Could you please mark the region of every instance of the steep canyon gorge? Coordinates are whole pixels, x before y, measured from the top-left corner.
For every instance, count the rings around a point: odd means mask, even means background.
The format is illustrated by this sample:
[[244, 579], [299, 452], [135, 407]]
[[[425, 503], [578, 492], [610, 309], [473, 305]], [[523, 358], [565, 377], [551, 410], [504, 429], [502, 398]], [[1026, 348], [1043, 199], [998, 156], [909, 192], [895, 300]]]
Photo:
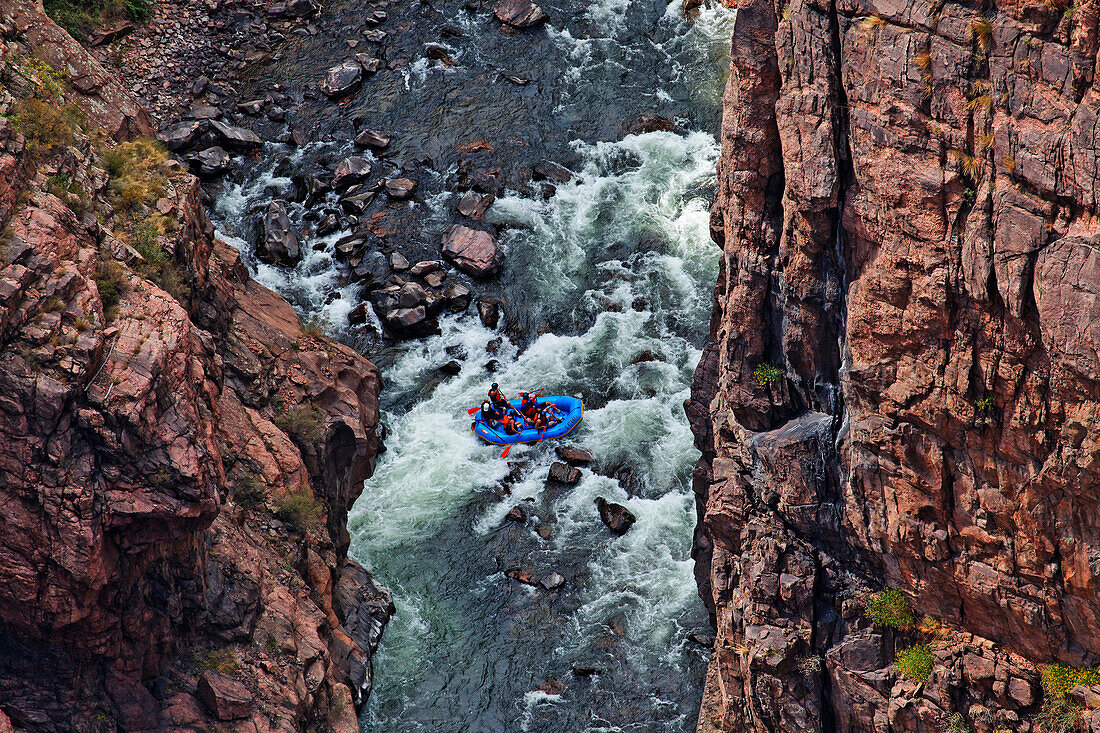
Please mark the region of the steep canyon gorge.
[[[1100, 569], [1100, 224], [1096, 223], [1099, 5], [1055, 0], [998, 3], [738, 0], [735, 8], [676, 2], [508, 3], [162, 0], [148, 22], [93, 31], [78, 43], [33, 0], [0, 0], [0, 715], [0, 731], [735, 731], [909, 732], [1100, 731], [1100, 604], [1094, 576]], [[522, 446], [508, 459], [473, 440], [465, 414], [491, 380], [522, 388], [533, 378], [554, 393], [582, 395], [587, 413], [572, 454]], [[440, 240], [471, 229], [492, 255], [485, 268], [440, 253]], [[638, 523], [612, 537], [593, 505], [610, 498]]]
[[[700, 519], [695, 545], [696, 573], [719, 628], [699, 730], [1056, 730], [1073, 720], [1040, 724], [1040, 665], [1090, 666], [1097, 656], [1097, 424], [1100, 255], [1096, 235], [1096, 8], [1038, 4], [739, 2], [726, 98], [713, 228], [723, 253], [710, 339], [695, 379], [689, 413], [702, 457], [694, 476]], [[882, 629], [863, 615], [868, 596], [884, 589], [899, 589], [925, 621], [923, 631]], [[915, 642], [932, 652], [931, 672], [924, 685], [893, 672], [894, 655]], [[1087, 705], [1080, 726], [1100, 723]]]

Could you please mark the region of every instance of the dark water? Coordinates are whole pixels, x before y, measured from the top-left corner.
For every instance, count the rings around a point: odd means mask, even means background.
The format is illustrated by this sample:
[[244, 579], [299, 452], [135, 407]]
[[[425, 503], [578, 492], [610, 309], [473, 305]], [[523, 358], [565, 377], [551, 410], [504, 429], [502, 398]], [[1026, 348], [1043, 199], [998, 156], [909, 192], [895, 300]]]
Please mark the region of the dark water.
[[[473, 13], [458, 2], [389, 4], [383, 56], [399, 68], [381, 70], [345, 106], [304, 98], [297, 114], [317, 142], [303, 149], [269, 144], [261, 158], [224, 186], [215, 212], [220, 231], [244, 251], [257, 276], [385, 365], [388, 450], [351, 515], [352, 554], [394, 591], [398, 610], [375, 661], [375, 689], [360, 719], [364, 731], [689, 731], [694, 728], [706, 657], [687, 635], [707, 623], [695, 589], [689, 552], [695, 512], [689, 483], [695, 453], [682, 407], [706, 332], [718, 253], [707, 237], [721, 95], [732, 13], [712, 8], [693, 22], [680, 17], [678, 6], [635, 0], [607, 0], [582, 7], [542, 3], [552, 20], [546, 27], [507, 37], [485, 8]], [[291, 271], [257, 264], [250, 256], [254, 212], [274, 192], [289, 190], [291, 173], [321, 171], [352, 151], [350, 136], [364, 126], [395, 135], [376, 175], [406, 174], [421, 184], [417, 200], [407, 204], [376, 203], [400, 228], [390, 246], [437, 259], [440, 232], [455, 219], [456, 192], [473, 175], [493, 172], [504, 190], [489, 215], [508, 256], [501, 282], [485, 287], [504, 297], [509, 340], [484, 328], [473, 314], [445, 318], [439, 336], [387, 347], [346, 328], [346, 314], [365, 295], [331, 255], [338, 234], [306, 242], [307, 258]], [[585, 399], [585, 418], [573, 442], [595, 453], [598, 465], [572, 487], [546, 486], [551, 447], [518, 447], [507, 458], [472, 438], [465, 408], [474, 405], [491, 380], [509, 390], [540, 387]], [[327, 8], [318, 35], [286, 43], [273, 72], [294, 93], [319, 79], [325, 67], [351, 53], [343, 39], [358, 38], [366, 3]], [[639, 519], [633, 530], [617, 538], [599, 522], [593, 502], [597, 496], [625, 504]], [[559, 161], [579, 175], [554, 189], [531, 179], [531, 166], [543, 159]], [[557, 590], [533, 589], [503, 575], [514, 567], [540, 578], [559, 572], [567, 581]], [[629, 134], [646, 112], [677, 121], [677, 131]], [[455, 65], [424, 59], [426, 43], [444, 43]], [[462, 156], [459, 145], [486, 139], [493, 149]], [[459, 375], [443, 378], [437, 368], [454, 358], [462, 364]], [[523, 526], [503, 519], [516, 504], [529, 515]], [[504, 74], [531, 79], [525, 86], [511, 83]], [[296, 222], [309, 214], [295, 205]]]

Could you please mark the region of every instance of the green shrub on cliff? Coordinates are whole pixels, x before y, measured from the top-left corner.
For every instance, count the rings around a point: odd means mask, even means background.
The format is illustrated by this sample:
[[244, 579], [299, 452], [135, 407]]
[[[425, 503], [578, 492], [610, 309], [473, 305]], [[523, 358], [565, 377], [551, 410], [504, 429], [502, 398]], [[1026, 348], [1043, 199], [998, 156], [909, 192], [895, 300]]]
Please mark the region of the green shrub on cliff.
[[58, 148], [71, 145], [83, 119], [79, 109], [71, 105], [62, 105], [35, 97], [31, 97], [17, 102], [12, 106], [9, 118], [13, 128], [25, 137], [28, 154], [48, 153]]
[[866, 614], [876, 625], [899, 629], [905, 629], [914, 625], [917, 620], [905, 595], [898, 589], [887, 589], [872, 595], [869, 601]]
[[930, 648], [923, 644], [915, 644], [899, 652], [894, 662], [894, 666], [900, 674], [923, 684], [927, 682], [933, 666], [933, 660]]
[[1070, 690], [1079, 685], [1092, 686], [1100, 683], [1100, 672], [1090, 668], [1077, 668], [1061, 662], [1041, 667], [1041, 682], [1046, 695], [1052, 698], [1063, 698]]
[[754, 369], [753, 374], [758, 383], [764, 386], [771, 384], [778, 381], [784, 377], [784, 371], [779, 367], [767, 362], [762, 362]]
[[278, 497], [275, 501], [275, 515], [278, 519], [291, 525], [303, 532], [317, 525], [323, 517], [322, 509], [309, 489], [296, 492]]
[[272, 421], [277, 427], [285, 433], [301, 447], [314, 446], [323, 438], [323, 419], [319, 409], [311, 404], [303, 404], [289, 405], [281, 396], [272, 401], [274, 413]]

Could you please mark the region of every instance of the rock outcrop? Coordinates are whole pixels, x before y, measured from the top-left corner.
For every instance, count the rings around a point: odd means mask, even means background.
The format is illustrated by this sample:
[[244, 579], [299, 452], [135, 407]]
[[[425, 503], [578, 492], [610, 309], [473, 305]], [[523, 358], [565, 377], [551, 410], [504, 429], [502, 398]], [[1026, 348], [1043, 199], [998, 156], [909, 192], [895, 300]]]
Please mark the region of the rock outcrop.
[[0, 12], [0, 55], [6, 58], [0, 88], [0, 646], [0, 730], [53, 730], [344, 730], [370, 685], [369, 660], [391, 610], [390, 595], [347, 558], [346, 516], [378, 454], [378, 369], [350, 348], [305, 334], [291, 305], [250, 279], [235, 249], [216, 240], [201, 205], [199, 183], [152, 141], [148, 116], [108, 74], [29, 0], [12, 0]]
[[[1100, 226], [1097, 222], [1097, 7], [1027, 1], [998, 5], [741, 1], [737, 11], [712, 230], [723, 251], [711, 331], [686, 408], [702, 455], [694, 476], [699, 512], [695, 549], [699, 587], [717, 626], [699, 731], [814, 731], [1037, 730], [1042, 697], [1036, 665], [1093, 666], [1100, 657], [1100, 600], [1096, 578], [1100, 528]], [[925, 628], [900, 631], [875, 626], [864, 614], [868, 595], [888, 587], [904, 591]], [[926, 644], [934, 657], [925, 685], [897, 673], [894, 654], [907, 644]], [[1100, 715], [1087, 708], [1082, 717], [1096, 729]]]

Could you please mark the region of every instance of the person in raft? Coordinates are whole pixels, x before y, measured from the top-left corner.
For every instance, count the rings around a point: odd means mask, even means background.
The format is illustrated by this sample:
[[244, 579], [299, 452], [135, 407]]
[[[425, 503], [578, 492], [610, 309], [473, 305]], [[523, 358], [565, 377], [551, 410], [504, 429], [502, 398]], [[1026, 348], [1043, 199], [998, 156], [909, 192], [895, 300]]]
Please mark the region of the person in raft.
[[538, 390], [540, 391], [533, 394], [526, 392], [520, 392], [521, 404], [519, 411], [522, 417], [529, 423], [534, 419], [536, 415], [540, 413], [540, 407], [537, 402], [537, 397], [541, 394], [542, 390]]
[[481, 405], [480, 412], [482, 421], [489, 427], [494, 427], [500, 420], [504, 416], [504, 412], [493, 405], [486, 398]]
[[506, 396], [500, 391], [497, 383], [493, 383], [488, 393], [489, 400], [493, 406], [499, 409], [506, 409], [508, 406], [508, 401]]

